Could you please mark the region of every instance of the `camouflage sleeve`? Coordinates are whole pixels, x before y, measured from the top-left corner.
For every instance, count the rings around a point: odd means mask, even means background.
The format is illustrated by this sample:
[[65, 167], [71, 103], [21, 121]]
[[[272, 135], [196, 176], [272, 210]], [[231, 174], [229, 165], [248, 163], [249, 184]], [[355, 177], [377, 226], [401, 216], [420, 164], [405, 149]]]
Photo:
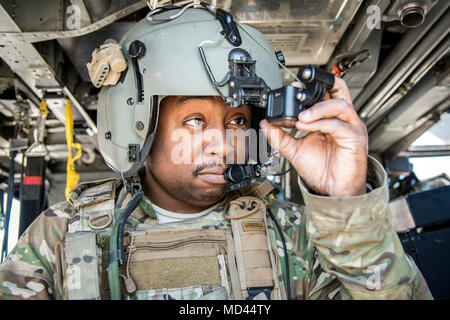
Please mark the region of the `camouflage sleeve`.
[[[338, 279], [341, 284], [339, 291], [339, 297], [343, 299], [432, 299], [431, 294], [423, 277], [412, 259], [404, 253], [401, 243], [391, 223], [390, 212], [388, 208], [388, 197], [387, 174], [379, 162], [369, 156], [368, 180], [375, 187], [373, 191], [360, 196], [348, 197], [327, 197], [314, 194], [308, 190], [307, 186], [299, 179], [300, 188], [305, 201], [306, 209], [306, 230], [309, 239], [316, 248], [321, 267], [326, 273]], [[325, 285], [322, 289], [327, 290]], [[325, 281], [330, 283], [334, 281]]]
[[0, 299], [37, 299], [39, 300], [60, 298], [58, 294], [58, 290], [55, 290], [57, 273], [56, 271], [59, 256], [54, 252], [58, 242], [62, 243], [67, 229], [67, 222], [72, 212], [72, 208], [68, 202], [62, 202], [46, 210], [38, 216], [23, 234], [14, 248], [9, 254], [0, 268]]
[[[294, 203], [272, 199], [271, 204], [271, 210], [273, 214], [273, 218], [278, 224], [284, 237], [282, 238], [271, 219], [267, 219], [268, 227], [268, 234], [272, 242], [277, 264], [278, 283], [286, 293], [290, 289], [291, 299], [300, 300], [336, 299], [338, 295], [340, 284], [335, 277], [323, 271], [320, 265], [317, 255], [317, 251], [307, 236], [306, 229], [306, 216], [304, 207]], [[285, 242], [285, 249], [283, 243], [283, 238]], [[285, 266], [288, 262], [288, 268]], [[285, 254], [287, 253], [287, 260]]]

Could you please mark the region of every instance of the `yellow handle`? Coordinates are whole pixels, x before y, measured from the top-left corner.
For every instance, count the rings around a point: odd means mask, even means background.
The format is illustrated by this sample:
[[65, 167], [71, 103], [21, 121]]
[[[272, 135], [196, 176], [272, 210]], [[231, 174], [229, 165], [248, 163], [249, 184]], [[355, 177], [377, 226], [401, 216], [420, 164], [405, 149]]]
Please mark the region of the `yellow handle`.
[[[65, 194], [67, 201], [70, 197], [69, 193], [77, 184], [79, 179], [79, 175], [75, 170], [74, 161], [80, 158], [82, 151], [80, 143], [73, 143], [73, 117], [72, 110], [70, 102], [68, 98], [66, 98], [66, 116], [65, 127], [66, 139], [68, 150], [67, 169], [67, 174]], [[72, 158], [72, 147], [76, 148], [77, 150], [76, 154]]]

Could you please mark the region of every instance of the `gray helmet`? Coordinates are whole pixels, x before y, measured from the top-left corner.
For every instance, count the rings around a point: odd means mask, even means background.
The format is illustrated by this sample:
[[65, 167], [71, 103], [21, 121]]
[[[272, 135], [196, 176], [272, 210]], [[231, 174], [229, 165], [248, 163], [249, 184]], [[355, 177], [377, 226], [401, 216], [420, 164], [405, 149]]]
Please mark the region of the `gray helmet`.
[[[223, 25], [208, 10], [190, 8], [177, 18], [166, 22], [152, 21], [146, 18], [135, 24], [127, 33], [119, 44], [127, 62], [127, 68], [121, 75], [119, 82], [113, 86], [104, 86], [99, 95], [97, 120], [99, 149], [107, 164], [124, 178], [132, 177], [143, 164], [150, 150], [155, 134], [158, 115], [158, 104], [164, 96], [178, 95], [187, 96], [217, 96], [228, 97], [230, 81], [212, 82], [212, 78], [225, 80], [230, 71], [229, 55], [231, 51], [243, 49], [255, 62], [255, 73], [271, 89], [282, 87], [282, 79], [278, 63], [270, 44], [260, 32], [250, 26], [238, 24], [241, 43], [237, 46], [223, 37]], [[152, 16], [162, 19], [172, 16], [175, 12], [172, 10]], [[199, 51], [199, 45], [203, 50], [204, 61]]]

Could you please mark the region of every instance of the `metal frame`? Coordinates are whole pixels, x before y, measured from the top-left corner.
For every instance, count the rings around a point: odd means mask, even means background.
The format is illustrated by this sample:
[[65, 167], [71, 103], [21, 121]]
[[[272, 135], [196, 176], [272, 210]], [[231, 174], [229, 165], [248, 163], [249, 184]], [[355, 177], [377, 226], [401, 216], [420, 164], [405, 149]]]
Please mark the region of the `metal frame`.
[[355, 99], [354, 104], [355, 108], [359, 111], [360, 115], [364, 118], [368, 115], [371, 110], [371, 106], [368, 106], [368, 101], [373, 101], [372, 97], [393, 73], [391, 72], [397, 68], [397, 67], [420, 42], [425, 35], [434, 25], [450, 6], [450, 1], [440, 1], [427, 15], [425, 22], [420, 27], [408, 31], [406, 35], [403, 36], [401, 40], [385, 59], [383, 64], [379, 67], [377, 72], [373, 78], [369, 82], [362, 93]]
[[[88, 125], [91, 131], [87, 134], [94, 135], [97, 131], [96, 126], [90, 117], [84, 110], [67, 87], [63, 87], [55, 77], [55, 72], [49, 64], [44, 59], [32, 44], [27, 42], [13, 43], [10, 41], [5, 42], [1, 41], [0, 54], [5, 63], [8, 64], [12, 71], [18, 75], [40, 100], [43, 98], [46, 91], [64, 93], [69, 97], [77, 112], [74, 117], [82, 118]], [[0, 4], [0, 26], [1, 30], [10, 30], [17, 34], [22, 32], [6, 11]], [[65, 108], [65, 101], [63, 96], [61, 96], [59, 103], [47, 105], [63, 124], [65, 121], [65, 111], [59, 110], [57, 106]]]
[[405, 151], [400, 153], [401, 156], [416, 157], [424, 157], [445, 156], [450, 156], [450, 145], [432, 145], [428, 146], [411, 146]]
[[[116, 12], [96, 22], [76, 30], [55, 31], [49, 32], [23, 32], [15, 30], [6, 30], [2, 29], [0, 33], [0, 42], [13, 44], [30, 43], [45, 41], [62, 38], [70, 38], [88, 34], [104, 27], [124, 17], [145, 7], [146, 5], [145, 1], [140, 0], [135, 3]], [[3, 7], [2, 7], [1, 11], [5, 11]], [[0, 16], [0, 20], [4, 17]], [[0, 27], [4, 24], [0, 23]]]

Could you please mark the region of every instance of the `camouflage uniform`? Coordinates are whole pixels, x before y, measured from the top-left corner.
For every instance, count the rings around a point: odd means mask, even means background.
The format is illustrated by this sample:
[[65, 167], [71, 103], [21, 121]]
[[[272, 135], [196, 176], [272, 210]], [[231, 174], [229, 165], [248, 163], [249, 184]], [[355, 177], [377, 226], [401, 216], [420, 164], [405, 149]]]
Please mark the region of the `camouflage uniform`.
[[[368, 180], [376, 188], [372, 191], [360, 196], [340, 198], [315, 195], [299, 180], [300, 187], [306, 206], [300, 206], [293, 203], [272, 200], [271, 209], [280, 225], [285, 238], [289, 260], [291, 297], [297, 299], [433, 299], [425, 281], [412, 259], [405, 254], [390, 221], [390, 213], [388, 209], [388, 195], [387, 176], [383, 168], [376, 160], [369, 158]], [[94, 193], [89, 194], [89, 189], [95, 185], [81, 185], [73, 191], [72, 200], [54, 205], [39, 216], [22, 236], [0, 269], [0, 295], [2, 299], [61, 299], [64, 295], [61, 289], [59, 254], [55, 248], [63, 242], [66, 235], [71, 229], [88, 230], [88, 219], [78, 208], [82, 201], [101, 204], [104, 199], [116, 199], [114, 188]], [[200, 298], [215, 290], [214, 286], [188, 286], [181, 289], [159, 289], [138, 291], [132, 296], [124, 295], [125, 299], [163, 299], [169, 297], [177, 299], [193, 299]], [[229, 228], [229, 222], [222, 217], [223, 205], [219, 207], [203, 218], [188, 222], [181, 222], [166, 225], [177, 225], [177, 229], [189, 228], [195, 225], [212, 230]], [[268, 235], [270, 242], [277, 253], [278, 279], [281, 288], [286, 288], [284, 251], [280, 236], [272, 221], [267, 219]], [[156, 229], [161, 228], [151, 207], [135, 209], [127, 222], [128, 230], [150, 225]]]

